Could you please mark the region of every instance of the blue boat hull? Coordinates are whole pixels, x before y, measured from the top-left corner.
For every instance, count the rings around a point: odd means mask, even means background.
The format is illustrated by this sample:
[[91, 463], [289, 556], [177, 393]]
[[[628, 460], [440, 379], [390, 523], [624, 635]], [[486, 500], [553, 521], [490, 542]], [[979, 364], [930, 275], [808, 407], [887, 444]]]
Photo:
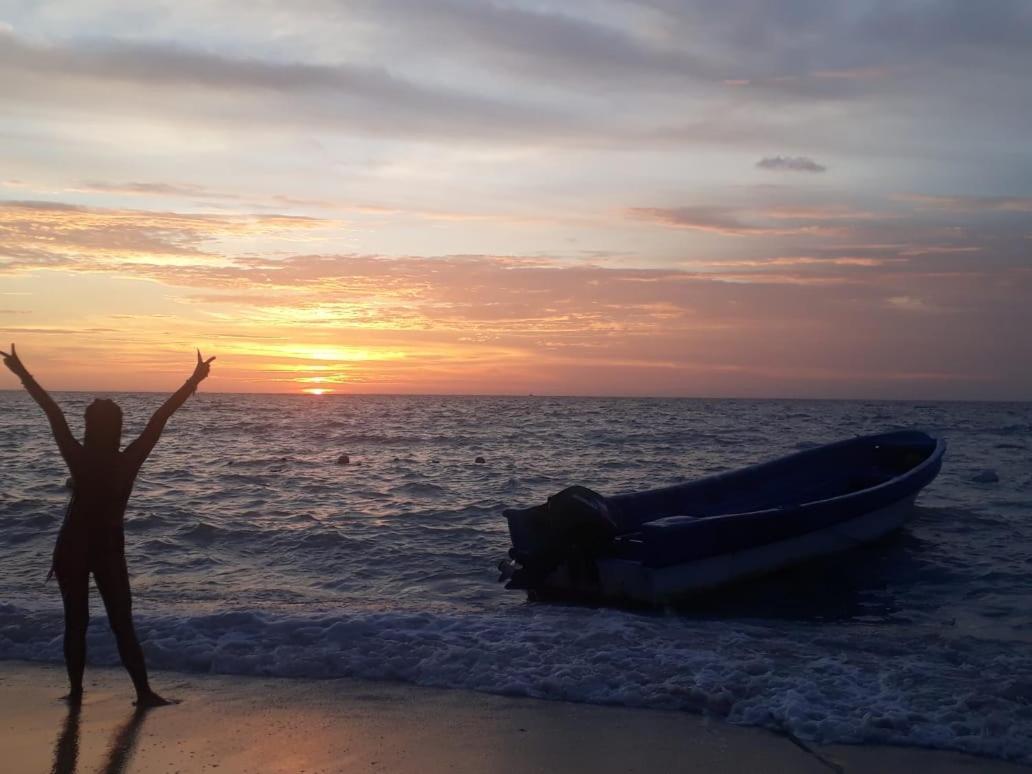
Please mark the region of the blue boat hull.
[[581, 489], [561, 493], [542, 506], [505, 512], [513, 544], [508, 587], [540, 592], [576, 593], [616, 600], [659, 603], [869, 542], [901, 526], [910, 514], [917, 494], [936, 477], [941, 467], [946, 442], [921, 433], [908, 431], [856, 438], [803, 451], [780, 459], [672, 487], [606, 497]]

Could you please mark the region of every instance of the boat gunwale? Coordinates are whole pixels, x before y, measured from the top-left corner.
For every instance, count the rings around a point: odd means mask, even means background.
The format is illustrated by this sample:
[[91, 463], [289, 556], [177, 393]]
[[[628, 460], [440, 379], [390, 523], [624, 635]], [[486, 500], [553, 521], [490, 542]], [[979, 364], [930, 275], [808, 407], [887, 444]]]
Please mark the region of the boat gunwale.
[[[947, 440], [916, 430], [901, 430], [892, 432], [857, 436], [796, 451], [790, 454], [753, 463], [743, 467], [715, 473], [688, 481], [663, 487], [634, 491], [620, 492], [613, 495], [600, 495], [608, 502], [622, 500], [645, 495], [653, 495], [683, 491], [715, 482], [722, 482], [778, 464], [785, 464], [805, 457], [855, 444], [859, 441], [907, 435], [921, 435], [935, 443], [927, 457], [920, 463], [900, 474], [872, 486], [822, 499], [805, 501], [793, 504], [793, 508], [811, 505], [832, 503], [837, 500], [843, 500], [895, 484], [906, 478], [914, 476], [930, 465], [940, 462], [947, 448]], [[783, 506], [752, 511], [739, 511], [692, 517], [688, 514], [674, 514], [665, 518], [682, 516], [698, 519], [711, 519], [729, 516], [756, 514], [789, 509]], [[522, 508], [504, 508], [501, 515], [508, 521], [519, 513], [543, 506], [539, 504]], [[632, 534], [637, 530], [622, 533], [621, 537]], [[641, 522], [640, 526], [652, 522]]]
[[[818, 500], [808, 500], [750, 511], [731, 511], [713, 514], [708, 516], [693, 516], [689, 514], [677, 514], [641, 522], [640, 527], [665, 518], [688, 518], [699, 522], [717, 519], [766, 514], [794, 510], [806, 507], [841, 503], [898, 484], [906, 479], [916, 477], [928, 467], [940, 462], [945, 453], [947, 444], [944, 439], [928, 436], [936, 444], [925, 460], [900, 474], [872, 486]], [[679, 485], [620, 496], [658, 492], [683, 486], [687, 487], [717, 478], [745, 472], [775, 462], [783, 462], [794, 458], [795, 454], [743, 468], [716, 474]], [[805, 450], [796, 454], [830, 448], [839, 444], [835, 443]], [[840, 443], [852, 443], [861, 438], [871, 438], [879, 436], [858, 436]], [[640, 529], [617, 536], [626, 537], [639, 533]]]
[[622, 492], [612, 495], [603, 495], [607, 500], [627, 498], [647, 494], [657, 494], [692, 488], [698, 485], [720, 481], [754, 472], [765, 467], [795, 462], [799, 459], [850, 446], [864, 440], [889, 439], [909, 435], [922, 435], [929, 441], [936, 443], [925, 460], [899, 476], [877, 485], [872, 489], [911, 473], [919, 469], [937, 455], [945, 452], [945, 440], [919, 430], [898, 430], [885, 433], [858, 435], [853, 437], [794, 451], [789, 454], [759, 461], [737, 468], [710, 474], [693, 480], [651, 489]]

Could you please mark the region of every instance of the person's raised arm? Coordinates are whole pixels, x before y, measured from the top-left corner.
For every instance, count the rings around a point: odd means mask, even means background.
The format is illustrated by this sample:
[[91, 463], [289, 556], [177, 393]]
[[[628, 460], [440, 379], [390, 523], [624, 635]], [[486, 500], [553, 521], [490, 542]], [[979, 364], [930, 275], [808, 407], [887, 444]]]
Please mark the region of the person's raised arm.
[[142, 465], [156, 444], [168, 420], [196, 390], [198, 385], [209, 375], [211, 362], [215, 360], [214, 356], [204, 361], [198, 349], [196, 366], [194, 372], [181, 388], [171, 395], [165, 402], [152, 416], [144, 430], [138, 438], [126, 447], [125, 452], [137, 465]]
[[81, 452], [81, 446], [72, 435], [64, 415], [59, 406], [29, 373], [18, 357], [14, 343], [11, 343], [11, 353], [0, 351], [5, 365], [18, 377], [29, 394], [43, 410], [48, 420], [57, 445], [70, 470], [76, 462]]

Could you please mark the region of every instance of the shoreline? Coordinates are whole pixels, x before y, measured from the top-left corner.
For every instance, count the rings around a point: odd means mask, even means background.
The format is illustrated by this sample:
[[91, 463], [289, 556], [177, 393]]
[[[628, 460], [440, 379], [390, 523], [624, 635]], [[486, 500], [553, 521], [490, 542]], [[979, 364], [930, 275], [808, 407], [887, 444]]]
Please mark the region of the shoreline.
[[130, 682], [120, 668], [89, 667], [86, 674], [87, 694], [78, 715], [58, 700], [66, 688], [63, 667], [20, 661], [0, 661], [0, 741], [5, 752], [4, 771], [14, 774], [42, 771], [171, 772], [217, 771], [221, 773], [369, 771], [472, 774], [559, 771], [602, 773], [699, 770], [709, 772], [874, 772], [908, 774], [913, 771], [1016, 773], [1032, 771], [1030, 767], [958, 753], [907, 747], [808, 745], [764, 729], [731, 725], [712, 718], [680, 712], [569, 703], [347, 678], [325, 680], [152, 673], [156, 690], [183, 703], [142, 713], [134, 712]]

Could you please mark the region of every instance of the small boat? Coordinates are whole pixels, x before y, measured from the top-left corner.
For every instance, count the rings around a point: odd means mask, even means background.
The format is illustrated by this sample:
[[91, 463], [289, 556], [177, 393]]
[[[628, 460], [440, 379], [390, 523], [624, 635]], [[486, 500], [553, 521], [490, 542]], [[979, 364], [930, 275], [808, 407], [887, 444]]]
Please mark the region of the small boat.
[[665, 604], [687, 596], [874, 541], [901, 526], [912, 513], [917, 494], [939, 474], [946, 443], [921, 432], [903, 431], [855, 438], [805, 450], [775, 460], [665, 488], [606, 497], [583, 487], [569, 487], [536, 507], [504, 510], [512, 542], [509, 558], [498, 565], [507, 588], [527, 590], [534, 598], [572, 596], [621, 603]]

